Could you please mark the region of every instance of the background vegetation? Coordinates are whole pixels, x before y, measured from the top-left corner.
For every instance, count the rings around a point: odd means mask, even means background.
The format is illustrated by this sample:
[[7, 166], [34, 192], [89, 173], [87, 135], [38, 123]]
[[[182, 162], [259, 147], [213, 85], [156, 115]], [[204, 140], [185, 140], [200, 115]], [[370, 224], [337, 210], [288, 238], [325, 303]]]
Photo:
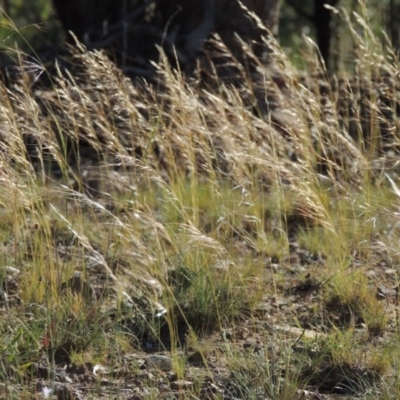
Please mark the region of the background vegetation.
[[[268, 50], [268, 63], [254, 53], [258, 50], [241, 41], [239, 58], [220, 37], [209, 37], [198, 55], [195, 73], [185, 75], [160, 47], [151, 79], [128, 78], [114, 62], [113, 53], [77, 44], [45, 56], [60, 39], [36, 28], [25, 28], [29, 15], [53, 19], [49, 3], [33, 3], [21, 13], [22, 2], [3, 2], [8, 14], [3, 17], [5, 49], [11, 59], [0, 87], [0, 385], [1, 397], [11, 399], [59, 398], [118, 399], [279, 399], [336, 398], [396, 399], [400, 398], [399, 293], [399, 223], [400, 79], [397, 53], [381, 33], [382, 22], [375, 19], [379, 9], [391, 4], [351, 4], [358, 15], [340, 9], [332, 23], [339, 25], [329, 58], [338, 74], [330, 76], [312, 39], [295, 33], [307, 29], [294, 24], [295, 7], [282, 4], [280, 34], [284, 49], [271, 35], [260, 39]], [[256, 17], [243, 11], [263, 31]], [[311, 5], [306, 11], [308, 21], [313, 9]], [[62, 32], [55, 22], [54, 32]]]
[[[331, 70], [336, 72], [343, 68], [351, 68], [354, 45], [351, 40], [346, 21], [338, 15], [328, 10], [329, 20], [322, 14], [326, 8], [321, 5], [325, 4], [339, 8], [344, 8], [350, 14], [354, 12], [360, 13], [364, 3], [368, 10], [367, 20], [370, 27], [377, 36], [386, 44], [383, 33], [386, 32], [388, 37], [395, 48], [400, 49], [400, 29], [397, 22], [400, 14], [400, 2], [396, 0], [387, 0], [383, 1], [371, 0], [360, 2], [356, 0], [329, 0], [324, 3], [317, 0], [300, 1], [294, 0], [284, 0], [280, 2], [278, 27], [274, 28], [279, 34], [279, 41], [292, 60], [297, 60], [298, 67], [302, 68], [301, 62], [302, 38], [304, 34], [314, 39], [319, 46]], [[5, 49], [9, 47], [14, 48], [16, 45], [26, 51], [30, 45], [37, 51], [46, 49], [50, 52], [65, 41], [66, 36], [62, 26], [58, 19], [53, 3], [58, 3], [47, 0], [38, 0], [27, 3], [19, 0], [3, 0], [0, 5], [4, 12], [0, 25], [0, 37]], [[113, 2], [112, 5], [115, 9], [122, 8], [122, 2]], [[15, 27], [23, 33], [23, 38], [16, 34]], [[319, 36], [329, 36], [328, 41], [322, 37], [319, 40]], [[10, 18], [15, 26], [10, 25]]]

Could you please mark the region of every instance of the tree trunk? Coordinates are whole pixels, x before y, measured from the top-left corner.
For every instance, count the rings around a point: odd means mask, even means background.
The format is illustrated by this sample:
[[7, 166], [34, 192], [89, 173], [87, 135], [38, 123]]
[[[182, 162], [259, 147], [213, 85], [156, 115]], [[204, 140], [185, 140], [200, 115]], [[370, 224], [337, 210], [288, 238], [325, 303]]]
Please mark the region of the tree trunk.
[[400, 11], [400, 0], [390, 0], [389, 5], [388, 28], [389, 34], [393, 47], [398, 54], [400, 51], [400, 29], [399, 25]]
[[324, 4], [334, 7], [337, 5], [339, 0], [314, 0], [314, 10], [313, 21], [316, 29], [317, 37], [317, 43], [322, 57], [327, 67], [330, 59], [331, 45], [333, 33], [332, 24], [332, 11], [326, 8]]
[[104, 0], [100, 1], [94, 0], [70, 0], [67, 2], [64, 0], [53, 0], [54, 7], [63, 26], [65, 31], [69, 34], [70, 30], [80, 41], [89, 43], [107, 35], [108, 33], [108, 27], [121, 21], [122, 17], [122, 0]]
[[[172, 57], [178, 56], [179, 61], [184, 64], [194, 59], [201, 45], [213, 32], [219, 34], [227, 46], [235, 53], [243, 52], [235, 38], [234, 32], [252, 44], [257, 55], [265, 49], [265, 45], [260, 46], [261, 36], [266, 34], [247, 14], [242, 8], [238, 0], [104, 0], [100, 1], [96, 0], [52, 0], [65, 30], [74, 32], [77, 38], [89, 47], [99, 47], [111, 49], [115, 55], [119, 64], [125, 66], [126, 60], [137, 58], [141, 60], [157, 59], [158, 55], [155, 45], [162, 45], [168, 54]], [[259, 16], [273, 33], [277, 33], [279, 17], [279, 0], [241, 0], [245, 7]]]

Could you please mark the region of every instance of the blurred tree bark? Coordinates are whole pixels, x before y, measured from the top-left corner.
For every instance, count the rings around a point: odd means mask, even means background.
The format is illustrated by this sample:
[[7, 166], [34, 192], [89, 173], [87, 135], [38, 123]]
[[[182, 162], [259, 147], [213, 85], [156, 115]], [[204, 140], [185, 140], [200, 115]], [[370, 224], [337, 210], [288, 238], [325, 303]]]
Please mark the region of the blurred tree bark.
[[[96, 0], [52, 0], [59, 17], [65, 30], [73, 32], [79, 40], [89, 47], [112, 48], [120, 57], [119, 61], [124, 64], [132, 58], [154, 59], [155, 45], [161, 45], [183, 62], [193, 58], [205, 40], [213, 33], [217, 33], [232, 51], [238, 51], [239, 46], [233, 37], [235, 33], [252, 43], [256, 51], [261, 53], [263, 49], [259, 45], [261, 41], [261, 36], [266, 34], [242, 8], [238, 0], [104, 0], [100, 2]], [[266, 25], [273, 34], [277, 34], [278, 30], [280, 0], [241, 0], [248, 10], [255, 13]]]
[[390, 0], [389, 2], [388, 25], [388, 30], [390, 39], [395, 50], [399, 55], [400, 52], [400, 27], [399, 23], [400, 15], [400, 0]]
[[332, 11], [325, 6], [336, 7], [338, 4], [339, 0], [314, 0], [314, 12], [313, 19], [315, 26], [317, 34], [317, 43], [322, 57], [324, 61], [326, 66], [328, 67], [330, 59], [331, 51], [331, 46], [332, 40], [334, 33], [332, 23]]
[[91, 34], [97, 39], [107, 33], [107, 25], [116, 23], [120, 21], [122, 17], [122, 0], [104, 0], [100, 2], [95, 0], [71, 0], [67, 2], [63, 0], [53, 0], [53, 4], [59, 18], [66, 32], [72, 32], [82, 42], [89, 42]]
[[10, 17], [11, 17], [10, 12], [10, 0], [2, 0], [1, 5], [6, 14]]

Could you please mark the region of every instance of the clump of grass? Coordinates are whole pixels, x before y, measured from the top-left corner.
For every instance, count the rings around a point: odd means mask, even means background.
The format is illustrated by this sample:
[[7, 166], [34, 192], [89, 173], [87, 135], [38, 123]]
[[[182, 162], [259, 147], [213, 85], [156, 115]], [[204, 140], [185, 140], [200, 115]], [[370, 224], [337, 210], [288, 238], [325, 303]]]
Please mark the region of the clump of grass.
[[229, 381], [227, 394], [233, 397], [255, 399], [267, 396], [278, 399], [299, 399], [302, 397], [299, 371], [295, 369], [290, 358], [279, 360], [270, 359], [266, 351], [262, 351], [258, 354], [247, 352], [230, 354], [229, 367]]
[[[271, 62], [267, 68], [244, 47], [256, 68], [234, 87], [228, 85], [217, 68], [209, 73], [216, 86], [184, 79], [161, 55], [158, 72], [159, 87], [127, 79], [102, 51], [89, 52], [79, 43], [73, 53], [80, 74], [60, 73], [52, 78], [52, 88], [33, 90], [31, 77], [21, 72], [21, 79], [8, 89], [0, 83], [3, 101], [0, 107], [0, 119], [3, 126], [0, 159], [2, 265], [4, 320], [13, 322], [0, 324], [1, 375], [10, 382], [10, 367], [23, 382], [27, 370], [43, 360], [53, 373], [62, 358], [73, 363], [107, 362], [125, 365], [128, 352], [155, 349], [168, 351], [182, 380], [191, 369], [182, 353], [197, 342], [211, 340], [221, 331], [251, 321], [247, 335], [263, 347], [253, 353], [242, 351], [247, 338], [226, 340], [217, 344], [232, 384], [220, 389], [237, 397], [297, 398], [300, 390], [322, 379], [321, 359], [346, 375], [361, 373], [356, 364], [382, 375], [389, 373], [388, 358], [377, 359], [370, 342], [390, 335], [395, 320], [387, 309], [397, 307], [396, 298], [376, 299], [376, 284], [394, 285], [397, 281], [398, 237], [393, 219], [398, 217], [395, 197], [384, 173], [396, 180], [397, 165], [392, 152], [398, 152], [399, 139], [396, 127], [398, 76], [395, 59], [374, 46], [359, 59], [356, 81], [329, 82], [311, 42], [306, 58], [310, 73], [300, 75], [275, 41], [268, 39]], [[313, 344], [322, 348], [318, 363], [302, 335], [290, 340], [285, 335], [292, 332], [297, 310], [323, 315], [320, 329], [336, 338]], [[306, 276], [321, 283], [297, 298], [285, 289]], [[281, 358], [279, 362], [263, 348], [272, 335], [267, 324], [278, 325], [287, 333], [274, 335]], [[216, 352], [203, 351], [202, 362], [208, 368]], [[369, 45], [372, 39], [365, 23], [358, 19]], [[382, 109], [374, 91], [391, 101]], [[214, 42], [227, 58], [237, 63], [220, 42]], [[353, 32], [360, 50], [364, 39], [354, 28]], [[366, 337], [358, 338], [364, 323], [368, 329]], [[294, 355], [299, 343], [308, 350]], [[81, 277], [80, 289], [72, 284], [77, 276]], [[371, 70], [383, 72], [382, 82]], [[20, 273], [13, 278], [9, 265]], [[267, 309], [263, 316], [254, 310]], [[365, 353], [368, 363], [359, 362]]]
[[327, 301], [329, 308], [339, 313], [336, 317], [339, 319], [338, 323], [345, 325], [356, 325], [364, 322], [368, 328], [376, 334], [383, 333], [387, 325], [387, 312], [385, 304], [377, 299], [377, 293], [372, 291], [367, 279], [361, 270], [353, 272], [347, 271], [336, 276], [332, 281], [332, 289], [329, 297]]

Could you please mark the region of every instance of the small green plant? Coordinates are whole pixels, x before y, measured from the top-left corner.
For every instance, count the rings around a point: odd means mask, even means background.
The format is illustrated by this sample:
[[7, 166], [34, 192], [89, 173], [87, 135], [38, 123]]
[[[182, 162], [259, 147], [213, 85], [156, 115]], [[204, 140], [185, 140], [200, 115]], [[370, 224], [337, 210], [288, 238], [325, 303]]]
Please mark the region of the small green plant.
[[299, 390], [300, 380], [299, 369], [290, 358], [289, 354], [281, 359], [274, 359], [275, 355], [270, 357], [265, 348], [258, 353], [250, 351], [241, 353], [231, 352], [229, 360], [228, 394], [234, 397], [241, 398], [257, 399], [265, 396], [278, 399], [294, 399], [301, 398], [301, 390]]
[[327, 296], [326, 300], [328, 309], [333, 311], [335, 315], [332, 321], [334, 325], [336, 321], [344, 326], [354, 326], [362, 323], [366, 325], [372, 334], [378, 335], [385, 331], [388, 321], [387, 309], [384, 303], [377, 298], [376, 292], [371, 291], [367, 276], [364, 271], [360, 270], [354, 271], [347, 269], [337, 274], [331, 281], [331, 287], [327, 291]]

